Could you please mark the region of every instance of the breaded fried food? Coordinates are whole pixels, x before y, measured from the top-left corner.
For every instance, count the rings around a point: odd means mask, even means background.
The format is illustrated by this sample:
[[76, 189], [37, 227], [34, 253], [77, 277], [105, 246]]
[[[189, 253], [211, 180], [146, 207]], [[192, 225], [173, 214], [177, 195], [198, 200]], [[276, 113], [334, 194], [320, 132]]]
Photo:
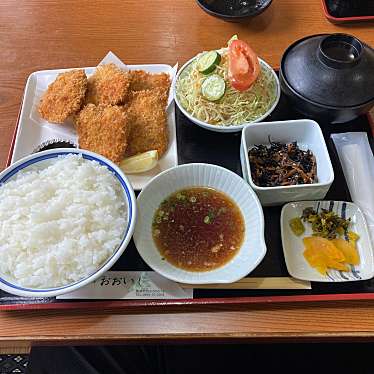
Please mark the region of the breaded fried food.
[[168, 147], [168, 134], [166, 110], [167, 96], [164, 90], [159, 88], [149, 90], [138, 91], [131, 94], [130, 102], [127, 108], [131, 125], [130, 135], [125, 156], [128, 157], [151, 150], [157, 150], [159, 158], [164, 154]]
[[165, 91], [167, 96], [169, 93], [170, 85], [171, 83], [169, 74], [163, 73], [157, 74], [153, 74], [146, 72], [142, 70], [136, 70], [130, 71], [131, 77], [131, 83], [130, 87], [131, 91], [135, 91], [150, 90], [155, 88], [159, 88]]
[[118, 164], [124, 157], [128, 142], [129, 132], [129, 122], [126, 113], [117, 106], [113, 106], [88, 104], [82, 110], [76, 117], [75, 124], [78, 136], [79, 147], [88, 150], [89, 150], [100, 154]]
[[88, 90], [86, 99], [86, 103], [114, 105], [122, 104], [127, 101], [130, 87], [130, 80], [131, 78], [129, 73], [117, 67], [114, 63], [97, 66], [95, 73], [88, 79]]
[[84, 101], [87, 88], [87, 78], [84, 70], [80, 69], [78, 70], [73, 70], [59, 74], [54, 82], [49, 85], [47, 90], [42, 97], [38, 107], [38, 109], [40, 116], [50, 122], [57, 123], [62, 123], [69, 117], [79, 111]]

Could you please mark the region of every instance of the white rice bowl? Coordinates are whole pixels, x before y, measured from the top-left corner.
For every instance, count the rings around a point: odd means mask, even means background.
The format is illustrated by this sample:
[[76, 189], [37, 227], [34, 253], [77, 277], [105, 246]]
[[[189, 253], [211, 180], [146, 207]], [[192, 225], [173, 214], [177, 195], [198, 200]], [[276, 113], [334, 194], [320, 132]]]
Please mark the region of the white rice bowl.
[[96, 161], [88, 160], [77, 154], [68, 154], [54, 159], [49, 166], [41, 169], [30, 167], [20, 171], [12, 178], [0, 187], [0, 272], [3, 278], [20, 286], [36, 289], [59, 287], [74, 283], [87, 277], [99, 269], [113, 254], [118, 248], [123, 240], [128, 221], [128, 208], [120, 182], [108, 168]]

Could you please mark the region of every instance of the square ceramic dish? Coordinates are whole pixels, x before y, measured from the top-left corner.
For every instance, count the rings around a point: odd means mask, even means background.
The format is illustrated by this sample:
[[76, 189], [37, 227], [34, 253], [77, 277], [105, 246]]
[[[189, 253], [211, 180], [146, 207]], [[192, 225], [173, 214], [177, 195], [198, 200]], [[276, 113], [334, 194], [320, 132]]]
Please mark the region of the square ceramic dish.
[[[77, 136], [73, 124], [67, 121], [61, 125], [52, 124], [40, 117], [37, 111], [37, 105], [42, 95], [50, 83], [54, 81], [58, 74], [72, 69], [57, 69], [55, 70], [47, 70], [34, 72], [29, 76], [27, 81], [21, 110], [12, 159], [11, 164], [32, 153], [43, 142], [53, 139], [62, 139], [71, 141], [77, 144]], [[169, 105], [167, 112], [167, 118], [169, 133], [169, 147], [167, 151], [159, 161], [157, 166], [153, 169], [144, 173], [128, 175], [130, 182], [135, 190], [140, 190], [156, 175], [178, 164], [177, 151], [175, 116], [174, 102]], [[144, 70], [150, 73], [160, 73], [162, 72], [169, 73], [172, 78], [174, 73], [172, 67], [168, 65], [154, 64], [150, 65], [127, 65], [128, 70]], [[88, 77], [95, 71], [94, 67], [84, 68]]]
[[[340, 282], [357, 281], [371, 279], [374, 275], [374, 262], [373, 251], [366, 222], [362, 212], [357, 205], [349, 202], [333, 201], [305, 201], [286, 204], [282, 209], [280, 221], [281, 227], [282, 244], [287, 268], [291, 276], [303, 280], [318, 282]], [[351, 218], [350, 230], [361, 236], [357, 242], [357, 247], [360, 259], [360, 264], [355, 266], [350, 265], [352, 271], [348, 272], [337, 271], [332, 269], [328, 271], [328, 275], [324, 276], [315, 269], [310, 266], [303, 255], [304, 249], [303, 238], [312, 234], [311, 225], [305, 224], [305, 233], [298, 237], [292, 231], [289, 225], [290, 218], [301, 216], [303, 211], [306, 207], [313, 207], [318, 213], [322, 208], [335, 212], [343, 218]]]
[[[240, 156], [243, 176], [257, 194], [263, 206], [280, 205], [287, 202], [305, 200], [319, 200], [325, 197], [334, 179], [334, 173], [324, 138], [321, 130], [319, 126], [315, 121], [307, 119], [297, 120], [271, 122], [267, 122], [251, 124], [242, 129], [242, 134]], [[318, 182], [311, 184], [303, 184], [292, 186], [260, 187], [255, 184], [251, 177], [251, 173], [248, 154], [248, 150], [255, 145], [269, 145], [269, 136], [271, 141], [285, 143], [297, 142], [299, 147], [304, 150], [311, 150], [316, 157]]]

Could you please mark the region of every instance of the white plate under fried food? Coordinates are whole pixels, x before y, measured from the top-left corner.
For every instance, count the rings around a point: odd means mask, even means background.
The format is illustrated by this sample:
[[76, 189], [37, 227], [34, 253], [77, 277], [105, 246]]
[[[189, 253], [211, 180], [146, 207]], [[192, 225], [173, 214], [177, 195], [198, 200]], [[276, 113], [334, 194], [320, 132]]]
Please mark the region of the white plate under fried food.
[[[56, 69], [33, 72], [29, 77], [25, 89], [25, 93], [18, 124], [18, 129], [16, 137], [11, 161], [12, 163], [33, 152], [36, 147], [47, 140], [56, 138], [68, 140], [76, 144], [78, 143], [78, 138], [76, 129], [72, 124], [70, 117], [63, 124], [58, 126], [42, 119], [37, 109], [42, 96], [47, 90], [49, 85], [53, 83], [59, 74], [68, 72], [66, 69]], [[156, 166], [150, 170], [142, 173], [129, 175], [129, 179], [134, 189], [140, 190], [155, 176], [161, 172], [177, 165], [178, 164], [177, 151], [175, 115], [175, 108], [173, 102], [168, 108], [166, 115], [167, 121], [166, 128], [168, 140], [167, 150], [158, 161]], [[149, 74], [151, 78], [158, 77], [170, 77], [171, 81], [175, 73], [172, 66], [160, 64], [150, 64], [146, 65], [127, 65], [128, 71], [142, 70]], [[83, 68], [88, 78], [95, 73], [96, 67]], [[104, 139], [106, 147], [110, 143]], [[75, 114], [72, 119], [78, 115]]]

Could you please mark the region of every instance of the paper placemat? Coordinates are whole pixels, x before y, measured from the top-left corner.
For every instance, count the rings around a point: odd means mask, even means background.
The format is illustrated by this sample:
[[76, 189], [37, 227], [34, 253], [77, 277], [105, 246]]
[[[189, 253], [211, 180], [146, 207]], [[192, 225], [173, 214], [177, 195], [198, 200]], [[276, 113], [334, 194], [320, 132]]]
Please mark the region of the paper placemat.
[[152, 271], [109, 271], [100, 277], [95, 281], [73, 292], [56, 297], [59, 299], [184, 299], [193, 298], [193, 289], [184, 289], [177, 283], [163, 277], [157, 273]]

